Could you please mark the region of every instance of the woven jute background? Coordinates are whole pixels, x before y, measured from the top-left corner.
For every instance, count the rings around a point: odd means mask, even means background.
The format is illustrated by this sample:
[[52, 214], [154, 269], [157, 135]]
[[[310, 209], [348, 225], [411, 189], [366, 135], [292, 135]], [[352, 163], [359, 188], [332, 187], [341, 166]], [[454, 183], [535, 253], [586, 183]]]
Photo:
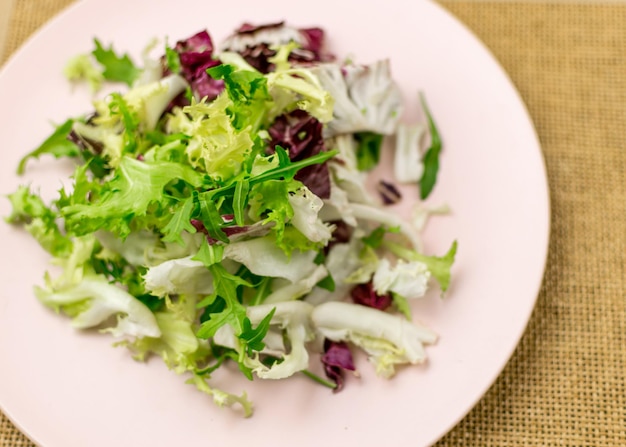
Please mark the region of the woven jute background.
[[[473, 30], [502, 64], [521, 93], [537, 128], [547, 164], [552, 205], [552, 232], [546, 274], [535, 311], [523, 339], [501, 376], [478, 404], [437, 446], [572, 446], [626, 447], [626, 388], [624, 376], [626, 363], [626, 5], [617, 4], [473, 2], [442, 2], [443, 6]], [[13, 52], [38, 27], [71, 2], [67, 0], [17, 0], [10, 24], [7, 53]], [[0, 447], [13, 447], [33, 445], [5, 418], [0, 416]]]

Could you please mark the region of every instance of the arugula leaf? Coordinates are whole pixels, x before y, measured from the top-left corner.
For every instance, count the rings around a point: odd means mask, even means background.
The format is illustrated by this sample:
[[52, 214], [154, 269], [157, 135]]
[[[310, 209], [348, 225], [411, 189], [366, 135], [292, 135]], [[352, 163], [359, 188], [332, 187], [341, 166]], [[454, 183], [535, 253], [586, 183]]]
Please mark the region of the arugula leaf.
[[192, 196], [182, 201], [182, 205], [178, 206], [172, 217], [163, 229], [164, 237], [161, 239], [165, 242], [176, 242], [182, 246], [185, 244], [181, 236], [182, 231], [186, 231], [192, 234], [196, 233], [196, 228], [191, 223], [191, 218], [194, 207], [194, 201]]
[[75, 157], [79, 155], [80, 151], [77, 145], [68, 139], [68, 137], [72, 130], [74, 119], [69, 119], [62, 124], [56, 127], [55, 131], [37, 148], [21, 159], [16, 172], [20, 175], [24, 173], [27, 161], [32, 158], [38, 158], [44, 154], [48, 154], [52, 155], [56, 158], [67, 157]]
[[[270, 169], [257, 175], [250, 176], [248, 180], [250, 187], [265, 182], [272, 180], [289, 180], [293, 179], [298, 171], [308, 166], [324, 163], [324, 162], [338, 154], [337, 149], [332, 151], [322, 152], [311, 157], [294, 162], [289, 162], [289, 164]], [[205, 192], [198, 195], [200, 196], [207, 195], [205, 196], [216, 198], [226, 196], [230, 196], [234, 194], [235, 182]]]
[[420, 99], [427, 118], [431, 139], [431, 143], [423, 158], [424, 171], [420, 180], [420, 196], [422, 200], [426, 199], [428, 197], [435, 185], [439, 168], [439, 155], [442, 148], [442, 142], [437, 128], [427, 105], [424, 95], [420, 93]]
[[265, 347], [263, 340], [268, 332], [271, 320], [276, 310], [275, 306], [262, 320], [253, 330], [250, 319], [246, 317], [243, 322], [243, 329], [238, 338], [243, 341], [248, 356], [252, 356], [254, 351], [262, 351]]
[[112, 45], [106, 50], [98, 39], [94, 39], [95, 48], [92, 53], [95, 58], [103, 67], [103, 75], [105, 79], [116, 82], [123, 82], [131, 86], [140, 74], [141, 70], [137, 68], [128, 55], [118, 56], [114, 51]]
[[236, 336], [242, 333], [243, 327], [243, 321], [246, 317], [246, 308], [237, 300], [237, 289], [239, 286], [252, 287], [250, 283], [237, 276], [229, 273], [220, 263], [207, 266], [213, 277], [214, 284], [215, 296], [221, 297], [225, 302], [225, 306], [224, 310], [218, 313], [210, 315], [210, 319], [203, 322], [196, 335], [200, 338], [211, 338], [220, 327], [225, 324], [230, 324], [235, 331]]
[[200, 210], [202, 221], [210, 236], [215, 239], [225, 243], [230, 242], [227, 236], [221, 228], [223, 224], [223, 220], [217, 206], [213, 201], [208, 199], [207, 196], [202, 196], [194, 192], [194, 197], [196, 197], [200, 206]]
[[250, 182], [251, 186], [271, 179], [292, 179], [298, 171], [308, 166], [319, 164], [323, 163], [334, 156], [339, 153], [336, 149], [331, 151], [321, 152], [313, 156], [272, 169], [250, 178]]
[[356, 149], [357, 167], [359, 171], [369, 171], [378, 165], [380, 158], [381, 148], [383, 139], [383, 135], [371, 132], [359, 132], [354, 135], [356, 142], [357, 140], [358, 145]]
[[235, 221], [238, 226], [243, 226], [245, 223], [245, 209], [248, 203], [249, 181], [245, 179], [236, 181], [234, 194], [233, 199], [233, 209]]

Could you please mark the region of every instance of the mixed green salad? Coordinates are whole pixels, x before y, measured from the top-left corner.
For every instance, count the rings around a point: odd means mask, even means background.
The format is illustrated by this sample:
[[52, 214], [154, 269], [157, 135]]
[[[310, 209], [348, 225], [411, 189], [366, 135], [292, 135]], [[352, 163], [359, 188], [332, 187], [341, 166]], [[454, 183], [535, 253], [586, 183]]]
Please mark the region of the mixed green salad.
[[[402, 199], [396, 183], [413, 183], [425, 199], [436, 184], [441, 139], [422, 96], [426, 121], [409, 125], [401, 123], [403, 101], [386, 59], [369, 65], [338, 60], [324, 49], [324, 31], [318, 28], [298, 29], [281, 22], [259, 26], [244, 24], [216, 48], [206, 30], [171, 45], [148, 46], [140, 64], [95, 40], [93, 51], [70, 60], [65, 73], [72, 82], [88, 82], [94, 92], [93, 111], [64, 121], [40, 146], [22, 159], [17, 171], [22, 174], [31, 160], [47, 155], [72, 158], [76, 162], [71, 188], [62, 188], [50, 204], [25, 184], [9, 196], [13, 209], [7, 221], [21, 225], [48, 251], [61, 274], [45, 274], [45, 284], [34, 291], [42, 303], [69, 316], [73, 326], [110, 332], [140, 360], [156, 355], [221, 405], [240, 405], [249, 416], [253, 407], [247, 396], [211, 386], [211, 374], [226, 363], [234, 363], [246, 378], [281, 379], [302, 373], [338, 392], [346, 383], [345, 371], [355, 371], [352, 350], [363, 349], [379, 375], [391, 378], [398, 365], [422, 363], [426, 358], [424, 346], [436, 342], [436, 334], [412, 319], [410, 302], [423, 296], [434, 279], [443, 292], [448, 288], [457, 242], [441, 257], [422, 253], [418, 223], [401, 219], [384, 207]], [[368, 174], [379, 162], [383, 140], [395, 141], [395, 177], [368, 188]], [[98, 96], [104, 84], [121, 86], [116, 92]]]

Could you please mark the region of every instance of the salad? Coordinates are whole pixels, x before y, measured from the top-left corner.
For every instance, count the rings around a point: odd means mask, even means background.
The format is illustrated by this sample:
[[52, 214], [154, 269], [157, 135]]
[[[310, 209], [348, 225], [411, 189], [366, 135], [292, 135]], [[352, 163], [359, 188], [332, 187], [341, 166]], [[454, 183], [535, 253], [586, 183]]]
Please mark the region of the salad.
[[[422, 95], [426, 123], [402, 124], [403, 102], [386, 59], [366, 66], [338, 59], [324, 49], [324, 31], [318, 28], [297, 29], [282, 22], [258, 26], [244, 24], [217, 47], [206, 30], [159, 49], [153, 43], [144, 50], [141, 64], [94, 39], [94, 51], [69, 60], [65, 73], [71, 82], [87, 82], [94, 92], [93, 111], [63, 121], [41, 145], [20, 161], [18, 174], [42, 155], [75, 159], [72, 188], [61, 188], [56, 199], [47, 203], [26, 184], [9, 196], [13, 209], [6, 221], [24, 227], [50, 254], [59, 274], [46, 273], [43, 285], [35, 288], [36, 297], [44, 304], [67, 315], [75, 328], [108, 331], [140, 361], [155, 355], [221, 406], [240, 406], [247, 417], [253, 413], [248, 395], [211, 386], [211, 374], [226, 363], [234, 363], [247, 379], [284, 379], [300, 373], [338, 392], [347, 384], [346, 371], [356, 371], [351, 352], [363, 349], [379, 376], [391, 378], [400, 366], [425, 362], [425, 346], [434, 343], [438, 336], [411, 316], [411, 301], [423, 297], [434, 281], [443, 293], [449, 285], [457, 242], [442, 257], [423, 253], [419, 230], [427, 213], [422, 210], [414, 222], [405, 221], [384, 207], [402, 199], [396, 183], [414, 183], [424, 200], [435, 186], [442, 142]], [[384, 141], [395, 142], [395, 178], [379, 182], [375, 190], [368, 187], [368, 173], [377, 166]], [[120, 86], [114, 93], [99, 95], [104, 84]]]

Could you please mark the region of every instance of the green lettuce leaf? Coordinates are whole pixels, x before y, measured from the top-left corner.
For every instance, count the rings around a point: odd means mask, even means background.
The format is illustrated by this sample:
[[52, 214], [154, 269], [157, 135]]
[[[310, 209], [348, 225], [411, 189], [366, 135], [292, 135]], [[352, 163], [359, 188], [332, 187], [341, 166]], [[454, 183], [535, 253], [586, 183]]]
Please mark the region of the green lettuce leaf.
[[20, 175], [24, 173], [28, 160], [33, 158], [38, 159], [41, 155], [48, 154], [52, 155], [56, 158], [67, 157], [76, 157], [81, 154], [76, 144], [68, 140], [68, 136], [71, 132], [74, 121], [73, 119], [68, 119], [62, 124], [56, 127], [55, 131], [37, 148], [22, 158], [18, 165], [17, 172]]
[[189, 167], [181, 164], [165, 162], [151, 163], [142, 162], [129, 157], [123, 157], [112, 179], [103, 186], [99, 200], [92, 203], [71, 205], [64, 208], [62, 212], [66, 220], [66, 225], [76, 234], [84, 234], [101, 229], [105, 229], [121, 237], [125, 237], [130, 233], [132, 220], [137, 217], [145, 216], [150, 205], [155, 202], [163, 202], [168, 200], [164, 193], [164, 188], [172, 182], [182, 180], [193, 186], [199, 186], [202, 182], [202, 176]]
[[98, 39], [94, 39], [95, 48], [92, 53], [96, 60], [102, 65], [103, 69], [102, 75], [108, 80], [116, 82], [123, 82], [131, 87], [142, 71], [136, 66], [127, 54], [120, 56], [115, 53], [112, 46], [108, 48], [104, 48]]
[[6, 221], [13, 224], [21, 224], [40, 244], [47, 252], [56, 257], [61, 257], [69, 254], [72, 249], [72, 242], [66, 235], [62, 233], [57, 223], [58, 214], [45, 204], [39, 195], [31, 193], [29, 188], [25, 186], [20, 186], [16, 191], [8, 196], [12, 206], [12, 210], [9, 216], [6, 217]]

